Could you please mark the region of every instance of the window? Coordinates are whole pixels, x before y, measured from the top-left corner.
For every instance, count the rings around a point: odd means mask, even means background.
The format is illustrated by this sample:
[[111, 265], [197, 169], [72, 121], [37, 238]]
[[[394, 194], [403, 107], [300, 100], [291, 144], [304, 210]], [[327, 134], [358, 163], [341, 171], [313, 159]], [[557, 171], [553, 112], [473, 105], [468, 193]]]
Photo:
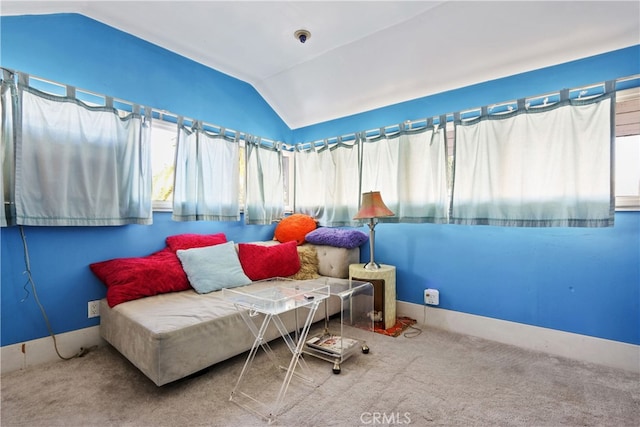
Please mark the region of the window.
[[[640, 87], [616, 92], [616, 111], [615, 124], [616, 128], [615, 165], [615, 186], [616, 210], [640, 210]], [[452, 122], [447, 122], [447, 129], [449, 168], [451, 173], [453, 155], [454, 127]]]
[[[93, 226], [134, 224], [150, 224], [152, 219], [150, 192], [151, 188], [150, 163], [148, 155], [150, 129], [146, 127], [144, 117], [139, 114], [140, 107], [135, 105], [133, 114], [121, 114], [120, 110], [100, 107], [96, 96], [66, 87], [66, 96], [54, 96], [25, 85], [19, 87], [19, 137], [10, 143], [15, 143], [15, 187], [16, 219], [18, 224], [54, 226]], [[77, 97], [78, 93], [92, 99], [90, 107]], [[110, 99], [102, 99], [110, 104]]]
[[[162, 120], [162, 118], [155, 118], [152, 123], [151, 142], [152, 170], [153, 179], [152, 184], [152, 191], [153, 209], [156, 211], [172, 211], [173, 196], [175, 169], [175, 156], [177, 140], [177, 124], [170, 121]], [[244, 205], [245, 183], [245, 154], [244, 141], [241, 139], [239, 149], [239, 203], [242, 208]], [[285, 159], [285, 172], [287, 169], [287, 159]], [[285, 186], [289, 181], [285, 175]], [[285, 187], [285, 198], [288, 193]]]
[[293, 190], [292, 179], [294, 172], [294, 160], [293, 151], [283, 150], [283, 155], [282, 159], [283, 163], [283, 170], [284, 202], [285, 212], [293, 212], [293, 202], [292, 198]]
[[239, 144], [239, 188], [239, 203], [241, 211], [244, 208], [245, 202], [246, 173], [245, 143], [242, 139]]
[[640, 210], [640, 87], [617, 92], [616, 113], [615, 174], [616, 210]]
[[172, 207], [173, 190], [175, 167], [175, 153], [177, 141], [177, 125], [160, 119], [156, 119], [152, 121], [151, 138], [152, 176], [152, 198], [154, 210], [170, 211]]
[[[157, 211], [173, 211], [173, 205], [175, 170], [175, 162], [178, 134], [176, 115], [163, 111], [153, 110], [151, 126], [149, 134], [150, 143], [148, 151], [151, 157], [151, 199], [153, 209]], [[53, 96], [74, 98], [91, 107], [113, 107], [122, 120], [134, 111], [134, 105], [129, 102], [102, 95], [97, 94], [81, 89], [50, 81], [34, 76], [25, 75], [29, 86], [40, 91]], [[293, 162], [292, 157], [286, 155], [291, 153], [286, 153], [283, 161], [284, 175], [283, 179], [284, 187], [284, 205], [290, 210], [292, 199], [289, 187], [293, 185]], [[246, 176], [244, 137], [242, 135], [239, 144], [239, 202], [242, 210], [244, 207]], [[136, 113], [140, 112], [144, 115], [148, 107], [135, 105]], [[143, 199], [149, 201], [148, 190]]]

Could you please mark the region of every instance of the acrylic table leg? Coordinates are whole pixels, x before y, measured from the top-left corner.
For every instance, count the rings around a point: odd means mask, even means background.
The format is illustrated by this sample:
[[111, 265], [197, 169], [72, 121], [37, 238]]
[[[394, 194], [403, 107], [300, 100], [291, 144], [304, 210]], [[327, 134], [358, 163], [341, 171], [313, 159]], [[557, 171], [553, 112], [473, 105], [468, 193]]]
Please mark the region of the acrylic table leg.
[[232, 400], [239, 388], [246, 372], [253, 361], [259, 347], [262, 347], [264, 351], [268, 354], [271, 360], [275, 362], [277, 367], [277, 361], [273, 352], [266, 342], [264, 342], [264, 334], [270, 322], [271, 315], [266, 315], [261, 326], [258, 330], [255, 325], [247, 313], [241, 310], [240, 313], [254, 335], [256, 337], [243, 366], [242, 370], [229, 399]]
[[[308, 372], [308, 368], [304, 359], [300, 359], [302, 350], [316, 311], [318, 307], [318, 303], [316, 302], [309, 307], [308, 315], [302, 330], [300, 333], [298, 341], [292, 349], [293, 343], [288, 333], [282, 334], [286, 341], [285, 335], [289, 340], [287, 343], [292, 352], [292, 356], [283, 382], [277, 397], [272, 415], [274, 421], [282, 403], [282, 402], [295, 371], [296, 366], [300, 364], [305, 368], [302, 368]], [[278, 317], [275, 323], [279, 330], [282, 328], [286, 333], [286, 329]], [[314, 381], [309, 377], [300, 376], [304, 379], [310, 382]]]

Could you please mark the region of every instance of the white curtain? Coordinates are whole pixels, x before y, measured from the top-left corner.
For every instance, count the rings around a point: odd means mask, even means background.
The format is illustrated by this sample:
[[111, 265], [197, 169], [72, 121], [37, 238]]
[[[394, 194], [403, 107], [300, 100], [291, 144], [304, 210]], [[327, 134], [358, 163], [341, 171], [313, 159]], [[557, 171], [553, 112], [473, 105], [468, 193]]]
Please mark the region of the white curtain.
[[245, 224], [269, 224], [282, 218], [284, 214], [283, 162], [281, 147], [263, 141], [259, 138], [248, 135], [245, 142], [246, 168]]
[[17, 224], [28, 225], [65, 226], [94, 226], [132, 224], [150, 224], [152, 220], [151, 193], [151, 163], [149, 149], [150, 123], [139, 114], [139, 107], [134, 107], [134, 112], [122, 117], [111, 107], [90, 107], [71, 96], [61, 97], [46, 94], [20, 84], [21, 124], [16, 141], [16, 179], [15, 183]]
[[563, 91], [560, 101], [551, 106], [527, 107], [521, 99], [517, 111], [495, 116], [485, 115], [468, 123], [457, 120], [456, 126], [454, 183], [451, 210], [451, 222], [459, 224], [483, 224], [507, 226], [612, 226], [614, 218], [611, 157], [613, 138], [614, 95], [610, 92], [590, 100], [568, 100], [568, 91]]
[[0, 110], [1, 130], [0, 163], [2, 166], [2, 172], [0, 175], [0, 184], [2, 208], [0, 211], [0, 226], [4, 227], [15, 223], [14, 180], [15, 165], [14, 160], [15, 134], [15, 114], [17, 101], [16, 90], [13, 74], [3, 69], [2, 81], [0, 85]]
[[180, 124], [178, 128], [178, 140], [176, 158], [173, 209], [172, 219], [179, 221], [207, 220], [212, 221], [238, 221], [240, 217], [239, 194], [239, 146], [237, 132], [232, 136], [227, 135], [224, 129], [215, 134], [203, 130], [199, 122], [191, 131]]
[[357, 140], [346, 142], [339, 139], [331, 145], [327, 142], [323, 145], [317, 147], [313, 145], [305, 150], [296, 149], [294, 154], [295, 162], [295, 194], [294, 211], [312, 216], [323, 226], [354, 226], [360, 224], [352, 218], [357, 213], [360, 199], [359, 182], [359, 165], [358, 144]]
[[[395, 215], [380, 220], [388, 222], [423, 223], [446, 223], [448, 207], [447, 184], [447, 153], [445, 128], [432, 124], [431, 119], [423, 129], [407, 130], [401, 124], [393, 134], [382, 128], [378, 136], [364, 140], [362, 148], [362, 192], [379, 191], [385, 203]], [[442, 124], [447, 123], [441, 118]]]

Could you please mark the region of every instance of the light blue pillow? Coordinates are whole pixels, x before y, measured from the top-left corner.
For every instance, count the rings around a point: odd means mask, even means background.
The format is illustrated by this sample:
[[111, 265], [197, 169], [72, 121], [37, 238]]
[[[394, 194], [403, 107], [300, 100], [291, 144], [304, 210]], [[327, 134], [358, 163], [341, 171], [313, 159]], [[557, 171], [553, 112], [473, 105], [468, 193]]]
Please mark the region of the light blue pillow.
[[176, 253], [188, 278], [191, 285], [198, 293], [203, 294], [219, 290], [223, 288], [230, 288], [249, 284], [252, 282], [245, 274], [240, 263], [233, 240], [228, 242], [206, 247], [183, 250], [178, 250]]

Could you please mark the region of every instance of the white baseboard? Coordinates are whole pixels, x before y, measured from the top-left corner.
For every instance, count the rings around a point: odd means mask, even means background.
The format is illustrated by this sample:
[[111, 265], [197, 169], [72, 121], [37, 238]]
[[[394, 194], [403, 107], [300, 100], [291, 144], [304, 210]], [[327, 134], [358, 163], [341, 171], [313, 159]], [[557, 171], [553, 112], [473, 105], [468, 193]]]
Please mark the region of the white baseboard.
[[625, 370], [640, 374], [640, 346], [621, 342], [512, 322], [410, 303], [397, 301], [397, 316], [407, 316], [426, 326], [478, 337], [535, 351]]
[[[28, 368], [37, 365], [54, 361], [61, 360], [56, 352], [53, 337], [48, 337], [11, 345], [1, 347], [0, 360], [1, 374]], [[56, 335], [56, 341], [59, 353], [63, 358], [71, 357], [79, 353], [81, 349], [86, 349], [96, 346], [100, 346], [105, 344], [104, 340], [100, 337], [99, 326], [92, 327]]]
[[[408, 316], [426, 327], [431, 327], [473, 336], [572, 359], [640, 373], [640, 346], [626, 343], [544, 328], [496, 319], [398, 301], [397, 306], [397, 316]], [[0, 364], [2, 374], [53, 361], [60, 360], [55, 350], [52, 337], [47, 337], [22, 343], [1, 347]], [[99, 333], [99, 325], [88, 328], [56, 335], [58, 350], [64, 358], [77, 354], [81, 348], [105, 345]]]

